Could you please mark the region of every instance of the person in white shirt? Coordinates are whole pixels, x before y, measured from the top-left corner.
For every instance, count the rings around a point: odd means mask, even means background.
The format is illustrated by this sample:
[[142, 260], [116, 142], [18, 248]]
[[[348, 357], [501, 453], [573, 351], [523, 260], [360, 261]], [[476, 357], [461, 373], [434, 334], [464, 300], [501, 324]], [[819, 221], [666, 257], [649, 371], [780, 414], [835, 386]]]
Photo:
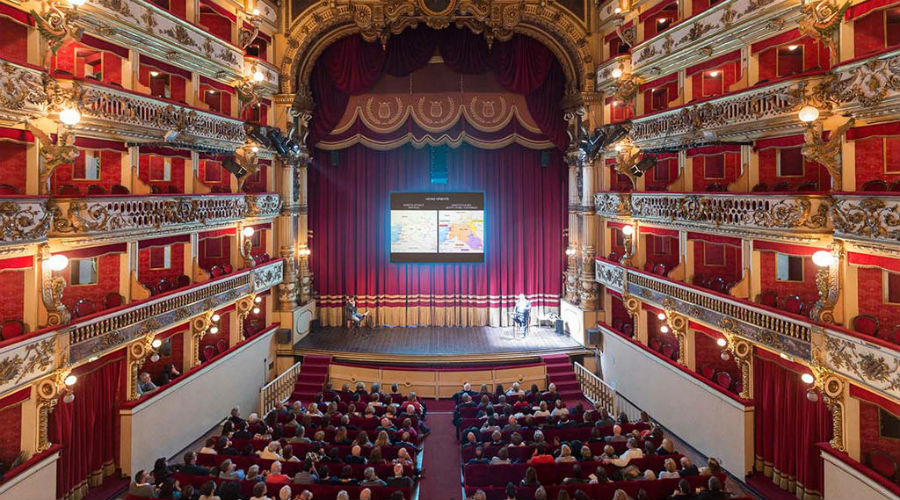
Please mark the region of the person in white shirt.
[[680, 475], [678, 471], [678, 467], [674, 459], [668, 457], [664, 462], [664, 466], [665, 470], [661, 471], [658, 475], [659, 479], [676, 478], [680, 478]]
[[623, 467], [629, 464], [632, 459], [642, 458], [644, 457], [643, 452], [637, 445], [637, 441], [633, 438], [629, 438], [627, 442], [628, 449], [619, 458], [613, 459], [607, 459], [603, 460], [603, 464], [612, 464], [618, 467]]
[[551, 412], [551, 416], [556, 417], [563, 415], [569, 415], [569, 411], [564, 405], [563, 400], [557, 399], [555, 404], [555, 408]]
[[506, 395], [509, 396], [515, 396], [524, 395], [525, 391], [521, 389], [520, 385], [518, 382], [514, 382], [510, 388], [506, 391]]
[[271, 441], [269, 445], [258, 453], [259, 457], [263, 459], [278, 460], [282, 460], [283, 458], [279, 452], [280, 448], [280, 444], [276, 441]]
[[198, 453], [203, 454], [217, 454], [217, 450], [215, 448], [217, 441], [216, 437], [212, 437], [207, 439], [205, 445], [200, 449]]
[[548, 406], [546, 401], [541, 401], [540, 405], [533, 414], [534, 417], [549, 417], [552, 413], [548, 410]]

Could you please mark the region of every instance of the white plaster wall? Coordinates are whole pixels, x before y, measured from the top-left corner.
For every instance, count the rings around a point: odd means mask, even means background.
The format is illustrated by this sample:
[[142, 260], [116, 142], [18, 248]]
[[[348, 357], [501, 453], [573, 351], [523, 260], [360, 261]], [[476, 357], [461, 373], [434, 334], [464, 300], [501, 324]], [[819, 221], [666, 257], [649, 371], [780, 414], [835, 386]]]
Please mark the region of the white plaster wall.
[[264, 334], [191, 376], [172, 388], [168, 389], [136, 407], [120, 410], [121, 426], [121, 456], [123, 473], [130, 476], [134, 471], [152, 468], [154, 460], [161, 457], [169, 458], [197, 440], [226, 417], [233, 405], [239, 405], [244, 415], [257, 411], [260, 389], [267, 381], [268, 365], [273, 359], [274, 330]]
[[858, 499], [877, 500], [896, 500], [900, 498], [870, 479], [864, 477], [858, 472], [838, 459], [825, 452], [821, 452], [824, 462], [824, 489], [823, 496], [824, 500], [854, 500]]
[[723, 467], [740, 479], [752, 468], [753, 434], [753, 409], [743, 405], [661, 360], [615, 334], [604, 332], [601, 362], [604, 379], [614, 387], [617, 392], [645, 411], [669, 430], [707, 456], [714, 456], [721, 459]]
[[0, 500], [52, 500], [56, 498], [57, 473], [57, 462], [59, 458], [58, 452], [47, 457], [28, 469], [0, 486]]

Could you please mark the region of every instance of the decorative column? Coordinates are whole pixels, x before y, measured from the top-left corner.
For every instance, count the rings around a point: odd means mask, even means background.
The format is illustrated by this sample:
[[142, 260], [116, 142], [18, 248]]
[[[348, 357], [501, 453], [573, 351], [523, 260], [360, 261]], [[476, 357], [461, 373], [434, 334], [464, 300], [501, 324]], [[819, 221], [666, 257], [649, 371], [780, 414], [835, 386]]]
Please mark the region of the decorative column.
[[736, 334], [736, 324], [734, 320], [729, 318], [723, 320], [719, 325], [724, 338], [718, 341], [718, 345], [723, 348], [721, 356], [724, 361], [733, 358], [741, 372], [741, 388], [740, 397], [746, 399], [752, 399], [754, 395], [753, 388], [753, 361], [754, 349], [753, 344], [743, 339]]
[[678, 357], [677, 362], [686, 367], [687, 351], [689, 346], [686, 341], [687, 336], [688, 320], [675, 310], [675, 304], [674, 300], [670, 298], [666, 298], [663, 302], [664, 310], [665, 308], [666, 323], [678, 342]]
[[49, 438], [49, 415], [62, 396], [67, 402], [73, 399], [73, 393], [67, 388], [74, 383], [74, 379], [70, 375], [71, 371], [67, 366], [55, 371], [49, 376], [39, 381], [35, 386], [35, 392], [37, 404], [38, 424], [38, 429], [36, 453], [39, 453], [49, 448], [51, 444]]
[[216, 329], [214, 333], [218, 331], [218, 327], [215, 326], [213, 319], [214, 316], [219, 316], [212, 312], [208, 312], [192, 319], [190, 325], [191, 325], [190, 332], [191, 332], [189, 349], [191, 353], [190, 365], [185, 367], [185, 371], [200, 365], [200, 342], [204, 336], [214, 328]]
[[128, 384], [128, 400], [135, 400], [140, 397], [138, 390], [140, 370], [149, 356], [158, 358], [156, 350], [162, 342], [155, 339], [155, 335], [151, 333], [134, 342], [129, 345], [127, 355], [128, 371], [129, 375]]

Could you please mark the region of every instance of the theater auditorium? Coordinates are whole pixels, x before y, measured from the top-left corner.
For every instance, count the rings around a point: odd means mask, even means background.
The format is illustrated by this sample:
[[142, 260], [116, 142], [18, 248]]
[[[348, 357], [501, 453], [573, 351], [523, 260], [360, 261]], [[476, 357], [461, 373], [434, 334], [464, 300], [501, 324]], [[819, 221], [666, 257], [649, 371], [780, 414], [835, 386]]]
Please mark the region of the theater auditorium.
[[900, 500], [900, 0], [0, 0], [0, 500], [845, 500]]

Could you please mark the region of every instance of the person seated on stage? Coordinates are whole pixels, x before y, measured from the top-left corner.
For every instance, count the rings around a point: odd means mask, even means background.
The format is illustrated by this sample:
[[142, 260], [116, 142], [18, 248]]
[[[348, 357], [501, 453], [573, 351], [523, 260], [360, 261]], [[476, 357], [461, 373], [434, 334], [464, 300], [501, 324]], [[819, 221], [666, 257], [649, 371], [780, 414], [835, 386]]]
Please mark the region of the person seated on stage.
[[357, 300], [355, 296], [352, 295], [347, 297], [345, 307], [345, 312], [347, 320], [346, 325], [349, 329], [352, 326], [360, 327], [368, 315], [368, 312], [363, 313], [359, 313], [357, 307]]
[[522, 327], [527, 333], [527, 328], [529, 324], [531, 307], [531, 303], [526, 298], [525, 294], [520, 294], [515, 305], [514, 316], [514, 323]]

